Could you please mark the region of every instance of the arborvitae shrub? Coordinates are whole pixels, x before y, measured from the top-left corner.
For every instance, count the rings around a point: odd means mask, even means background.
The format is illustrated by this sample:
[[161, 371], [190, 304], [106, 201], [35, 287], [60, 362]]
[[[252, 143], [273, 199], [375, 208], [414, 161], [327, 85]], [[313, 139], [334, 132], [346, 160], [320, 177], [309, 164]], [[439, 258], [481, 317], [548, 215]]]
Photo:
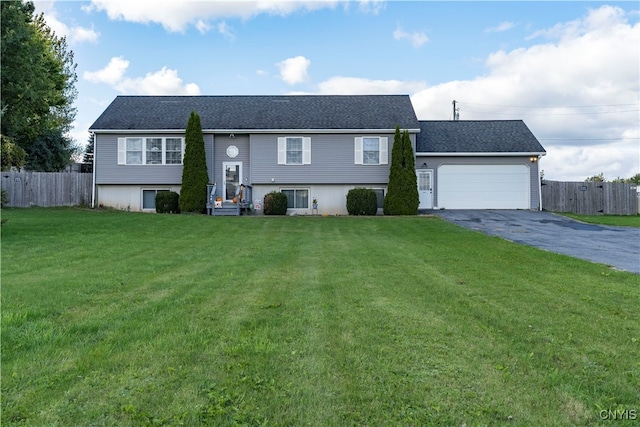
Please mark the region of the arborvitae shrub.
[[265, 215], [286, 215], [288, 202], [285, 194], [281, 192], [274, 192], [276, 191], [268, 193], [264, 198], [263, 209]]
[[361, 188], [354, 188], [349, 191], [347, 195], [347, 210], [350, 215], [375, 215], [377, 212], [377, 197], [375, 191], [371, 189]]
[[185, 212], [204, 213], [206, 206], [207, 193], [206, 190], [209, 179], [207, 170], [205, 149], [200, 118], [198, 114], [192, 111], [186, 128], [185, 139], [185, 150], [183, 162], [182, 185], [179, 202], [181, 211]]
[[155, 203], [157, 213], [180, 213], [179, 204], [179, 195], [175, 192], [161, 191], [156, 194]]
[[415, 160], [410, 138], [407, 130], [401, 133], [399, 127], [396, 127], [392, 152], [392, 157], [387, 192], [384, 199], [384, 205], [383, 210], [385, 215], [416, 215], [419, 202], [415, 170]]

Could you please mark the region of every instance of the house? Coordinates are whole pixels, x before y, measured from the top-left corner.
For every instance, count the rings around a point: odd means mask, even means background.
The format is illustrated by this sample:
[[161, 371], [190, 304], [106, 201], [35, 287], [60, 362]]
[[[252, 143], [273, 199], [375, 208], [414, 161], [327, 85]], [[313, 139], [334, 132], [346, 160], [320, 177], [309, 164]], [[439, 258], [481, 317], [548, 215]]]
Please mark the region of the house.
[[[544, 150], [522, 122], [493, 122], [494, 126], [484, 126], [485, 122], [418, 122], [409, 96], [404, 95], [308, 96], [118, 96], [89, 129], [94, 135], [94, 204], [138, 211], [155, 211], [155, 194], [159, 191], [180, 191], [185, 128], [191, 111], [196, 111], [201, 117], [209, 179], [216, 196], [231, 204], [239, 184], [244, 184], [258, 213], [264, 196], [271, 191], [284, 192], [288, 197], [290, 213], [312, 213], [312, 199], [318, 199], [318, 213], [346, 214], [346, 194], [352, 187], [367, 187], [377, 191], [380, 209], [387, 186], [395, 126], [408, 131], [415, 153], [422, 209], [466, 207], [450, 201], [460, 199], [462, 184], [450, 177], [459, 172], [469, 187], [481, 182], [492, 185], [519, 201], [503, 205], [509, 208], [538, 209], [539, 185], [537, 163], [529, 160], [544, 154]], [[523, 179], [525, 167], [528, 171], [527, 188], [520, 180], [513, 190], [503, 185], [503, 179]], [[500, 175], [496, 182], [492, 167], [505, 174], [511, 166], [513, 175]], [[484, 203], [483, 207], [502, 207], [497, 198]], [[529, 202], [521, 203], [525, 196]]]

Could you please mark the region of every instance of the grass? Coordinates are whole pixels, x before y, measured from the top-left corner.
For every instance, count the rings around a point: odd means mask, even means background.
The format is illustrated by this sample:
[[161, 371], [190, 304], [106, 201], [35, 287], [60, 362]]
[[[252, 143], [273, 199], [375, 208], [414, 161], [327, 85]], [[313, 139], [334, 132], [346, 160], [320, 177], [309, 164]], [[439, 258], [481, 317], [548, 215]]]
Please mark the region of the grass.
[[618, 226], [635, 227], [640, 228], [640, 215], [583, 215], [568, 213], [560, 213], [560, 214], [583, 222], [606, 225]]
[[[39, 426], [253, 425], [290, 426], [388, 426], [601, 425], [600, 411], [640, 411], [640, 276], [468, 231], [433, 217], [341, 217], [210, 217], [190, 215], [150, 215], [108, 211], [33, 209], [3, 211], [8, 221], [2, 228], [2, 425]], [[615, 425], [631, 425], [632, 419]]]

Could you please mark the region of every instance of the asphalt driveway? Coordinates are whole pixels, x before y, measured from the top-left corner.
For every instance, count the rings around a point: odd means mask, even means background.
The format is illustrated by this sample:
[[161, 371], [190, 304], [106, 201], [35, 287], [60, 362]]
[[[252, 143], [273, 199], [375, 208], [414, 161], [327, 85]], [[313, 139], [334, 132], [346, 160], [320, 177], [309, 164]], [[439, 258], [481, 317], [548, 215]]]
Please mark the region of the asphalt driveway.
[[614, 268], [640, 274], [640, 228], [620, 227], [588, 224], [548, 212], [516, 210], [439, 210], [432, 213], [446, 220], [470, 229], [501, 237], [510, 241], [532, 246], [549, 251], [563, 254], [610, 266]]

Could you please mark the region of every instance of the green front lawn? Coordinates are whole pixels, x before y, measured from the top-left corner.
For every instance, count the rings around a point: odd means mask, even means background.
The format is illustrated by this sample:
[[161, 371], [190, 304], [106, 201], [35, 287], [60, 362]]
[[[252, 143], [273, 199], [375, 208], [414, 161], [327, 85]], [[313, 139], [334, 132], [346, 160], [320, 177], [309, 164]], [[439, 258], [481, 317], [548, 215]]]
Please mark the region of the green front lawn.
[[[2, 425], [38, 426], [243, 425], [298, 426], [461, 426], [540, 426], [601, 425], [601, 413], [640, 413], [640, 276], [472, 232], [433, 217], [210, 217], [191, 215], [156, 215], [73, 209], [12, 209], [3, 211], [2, 243]], [[632, 425], [632, 419], [614, 424]]]
[[569, 217], [583, 222], [606, 225], [621, 226], [636, 227], [640, 228], [640, 215], [583, 215], [568, 213], [558, 213], [561, 215]]

